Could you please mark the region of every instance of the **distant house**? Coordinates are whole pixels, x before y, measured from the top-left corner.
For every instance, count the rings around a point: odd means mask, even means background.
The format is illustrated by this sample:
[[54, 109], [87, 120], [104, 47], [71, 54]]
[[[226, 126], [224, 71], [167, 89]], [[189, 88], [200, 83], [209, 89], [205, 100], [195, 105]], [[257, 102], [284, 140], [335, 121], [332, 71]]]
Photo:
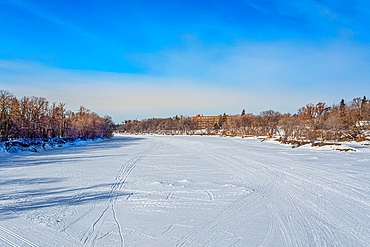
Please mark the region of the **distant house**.
[[359, 121], [356, 123], [356, 127], [370, 127], [370, 121]]

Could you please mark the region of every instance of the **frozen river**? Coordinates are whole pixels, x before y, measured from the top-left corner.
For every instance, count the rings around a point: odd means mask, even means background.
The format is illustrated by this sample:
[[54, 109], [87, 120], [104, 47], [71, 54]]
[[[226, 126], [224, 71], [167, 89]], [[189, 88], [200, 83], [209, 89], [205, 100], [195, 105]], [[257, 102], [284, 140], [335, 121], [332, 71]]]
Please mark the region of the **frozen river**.
[[275, 246], [370, 246], [370, 147], [358, 145], [357, 152], [341, 152], [324, 148], [293, 148], [273, 142], [260, 142], [254, 139], [196, 136], [117, 136], [110, 140], [69, 148], [54, 149], [36, 153], [0, 154], [0, 246]]

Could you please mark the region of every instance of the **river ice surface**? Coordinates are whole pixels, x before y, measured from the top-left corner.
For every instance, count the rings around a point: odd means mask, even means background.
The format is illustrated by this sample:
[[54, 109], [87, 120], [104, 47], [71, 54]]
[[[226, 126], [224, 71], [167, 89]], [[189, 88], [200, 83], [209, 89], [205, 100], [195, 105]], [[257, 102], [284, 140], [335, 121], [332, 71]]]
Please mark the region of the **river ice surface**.
[[355, 152], [338, 152], [335, 147], [313, 148], [307, 147], [293, 148], [273, 142], [262, 142], [252, 139], [200, 136], [116, 136], [110, 140], [69, 148], [58, 148], [35, 153], [0, 154], [0, 246], [275, 246], [370, 246], [370, 147], [357, 144], [350, 144]]

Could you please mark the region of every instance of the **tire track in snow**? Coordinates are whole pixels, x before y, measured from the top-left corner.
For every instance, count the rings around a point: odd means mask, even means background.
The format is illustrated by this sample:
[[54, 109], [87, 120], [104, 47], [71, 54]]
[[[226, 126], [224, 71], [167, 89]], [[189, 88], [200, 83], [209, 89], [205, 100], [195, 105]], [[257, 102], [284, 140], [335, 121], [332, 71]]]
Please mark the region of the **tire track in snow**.
[[[290, 175], [282, 171], [278, 171], [274, 166], [275, 163], [266, 163], [261, 159], [254, 157], [253, 159], [262, 171], [265, 170], [272, 175], [271, 178], [279, 178], [273, 184], [267, 185], [271, 188], [266, 188], [268, 192], [267, 206], [270, 216], [268, 230], [265, 238], [260, 246], [271, 246], [278, 235], [278, 228], [281, 234], [279, 234], [283, 246], [304, 246], [308, 244], [314, 246], [322, 246], [319, 242], [321, 232], [315, 228], [311, 218], [308, 217], [307, 206], [303, 205], [307, 202], [307, 198], [301, 196], [297, 191], [302, 189], [293, 183], [286, 182]], [[307, 180], [305, 182], [310, 184], [308, 188], [317, 188], [320, 194], [324, 193], [319, 186], [314, 185]], [[321, 199], [318, 204], [318, 211], [321, 212], [323, 203]], [[277, 158], [276, 164], [284, 163]], [[303, 191], [306, 195], [310, 195], [307, 191]], [[300, 229], [306, 229], [303, 231]]]
[[[249, 180], [243, 176], [246, 174], [254, 174], [254, 177], [259, 179], [259, 186], [256, 187], [251, 194], [244, 195], [234, 202], [217, 216], [203, 223], [201, 226], [194, 229], [186, 235], [182, 236], [178, 241], [176, 246], [184, 246], [197, 244], [203, 246], [212, 246], [219, 242], [224, 236], [227, 231], [235, 225], [235, 222], [238, 222], [239, 217], [247, 215], [251, 215], [259, 210], [263, 209], [267, 199], [266, 195], [277, 183], [283, 179], [282, 176], [272, 179], [264, 174], [262, 173], [247, 167], [241, 167], [241, 164], [245, 164], [229, 156], [222, 156], [210, 149], [206, 149], [203, 147], [198, 149], [193, 146], [190, 149], [202, 156], [207, 160], [210, 160], [221, 168], [226, 170], [245, 183], [249, 185], [251, 184]], [[242, 240], [238, 237], [238, 243]]]
[[[304, 205], [298, 203], [297, 199], [298, 194], [294, 192], [293, 196], [291, 187], [285, 183], [287, 173], [278, 171], [275, 166], [271, 166], [263, 159], [255, 158], [246, 160], [238, 159], [238, 155], [233, 156], [229, 153], [221, 155], [215, 152], [210, 148], [199, 147], [209, 159], [207, 160], [214, 160], [216, 164], [223, 160], [223, 165], [219, 165], [240, 179], [251, 185], [254, 189], [253, 193], [257, 193], [266, 198], [252, 207], [264, 208], [260, 203], [267, 205], [270, 217], [265, 238], [261, 242], [260, 246], [269, 246], [273, 244], [278, 235], [278, 229], [280, 229], [280, 236], [284, 246], [304, 246], [305, 241], [309, 241], [313, 245], [319, 246], [320, 240], [319, 232], [311, 222], [311, 219], [307, 217]], [[222, 239], [223, 231], [213, 232], [214, 236], [206, 226], [213, 224], [211, 219], [206, 225], [195, 229], [187, 235], [182, 237], [178, 243], [178, 247], [194, 242], [201, 243], [206, 246], [215, 244], [215, 239]], [[289, 214], [293, 212], [295, 217], [300, 218], [299, 226]], [[319, 200], [318, 211], [322, 211], [323, 200]], [[322, 189], [318, 186], [309, 186], [312, 188], [319, 188], [318, 194], [322, 193]], [[219, 222], [221, 222], [227, 230], [230, 225], [225, 224], [224, 219]], [[204, 239], [205, 235], [209, 240], [207, 243]], [[247, 173], [248, 177], [242, 176]], [[302, 228], [307, 230], [301, 232]], [[249, 210], [247, 214], [252, 213]], [[280, 161], [277, 159], [276, 164]]]
[[160, 143], [156, 142], [148, 149], [144, 151], [140, 154], [134, 157], [121, 167], [116, 177], [114, 182], [111, 186], [108, 195], [109, 201], [107, 205], [103, 209], [96, 220], [92, 224], [88, 230], [86, 231], [81, 240], [84, 246], [95, 246], [99, 236], [106, 221], [108, 216], [107, 213], [110, 210], [112, 214], [113, 221], [115, 222], [120, 240], [120, 246], [124, 246], [124, 240], [122, 232], [122, 228], [116, 216], [116, 212], [114, 206], [119, 196], [119, 192], [122, 188], [128, 177], [134, 168], [150, 153], [154, 150], [160, 148]]
[[[269, 163], [259, 158], [253, 157], [254, 166], [258, 165], [262, 172], [266, 172], [265, 174], [270, 177], [272, 184], [265, 184], [269, 199], [267, 201], [267, 205], [270, 216], [269, 221], [269, 227], [266, 236], [261, 245], [262, 246], [268, 246], [272, 245], [277, 236], [278, 232], [277, 229], [280, 229], [280, 236], [284, 246], [304, 246], [308, 243], [314, 246], [318, 246], [319, 233], [315, 231], [315, 228], [306, 214], [308, 212], [301, 210], [305, 208], [300, 202], [304, 201], [305, 198], [298, 198], [303, 200], [296, 200], [299, 195], [298, 193], [291, 194], [295, 185], [286, 183], [287, 173], [276, 170], [273, 164]], [[276, 164], [280, 163], [277, 157]], [[303, 232], [298, 229], [307, 229]], [[237, 158], [232, 157], [233, 159], [238, 160]], [[299, 218], [299, 224], [296, 222]], [[316, 186], [310, 186], [312, 188]]]
[[[347, 200], [343, 200], [340, 204], [336, 201], [329, 199], [330, 203], [328, 209], [323, 211], [320, 219], [315, 219], [315, 223], [321, 227], [326, 229], [325, 233], [331, 241], [331, 243], [337, 243], [338, 247], [341, 243], [336, 240], [341, 238], [340, 237], [339, 233], [345, 233], [348, 239], [350, 239], [355, 243], [361, 242], [361, 246], [367, 246], [370, 240], [370, 232], [366, 232], [363, 230], [367, 228], [363, 226], [368, 225], [369, 220], [369, 216], [366, 209], [361, 209], [365, 217], [361, 217], [358, 213], [360, 208], [352, 202]], [[337, 215], [341, 215], [341, 217], [334, 217]], [[331, 229], [336, 229], [335, 231]]]
[[[246, 167], [241, 169], [240, 165], [245, 163], [240, 161], [231, 156], [222, 156], [216, 153], [212, 152], [208, 152], [208, 156], [213, 156], [212, 158], [219, 161], [224, 160], [227, 165], [227, 170], [234, 175], [249, 184], [252, 182], [242, 176], [245, 174], [255, 174], [252, 176], [259, 179], [258, 183], [252, 183], [252, 187], [255, 187], [252, 192], [253, 196], [249, 195], [243, 195], [244, 200], [241, 201], [240, 207], [243, 208], [243, 213], [238, 214], [237, 217], [233, 217], [233, 222], [238, 222], [239, 218], [246, 215], [254, 215], [257, 211], [264, 210], [265, 206], [268, 202], [268, 197], [274, 187], [284, 179], [284, 176], [280, 173], [275, 173], [273, 179], [263, 173], [248, 169], [248, 171], [243, 173], [243, 169], [245, 172]], [[269, 229], [267, 233], [265, 238], [268, 245], [270, 240], [274, 240], [277, 234], [276, 228], [276, 224], [270, 221]], [[216, 236], [212, 237], [208, 243], [206, 243], [206, 246], [212, 246], [223, 237], [223, 233], [219, 232], [215, 232]], [[219, 222], [224, 225], [228, 231], [234, 224], [224, 224], [225, 219], [229, 217], [228, 215], [227, 217]], [[244, 240], [239, 238], [238, 238], [237, 244], [238, 243]], [[259, 246], [268, 246], [263, 244]], [[258, 185], [259, 186], [253, 186], [253, 184]]]
[[[7, 229], [1, 226], [0, 227], [0, 231], [5, 233], [12, 238], [13, 238], [29, 246], [34, 247], [35, 247], [39, 246], [30, 241]], [[18, 245], [7, 238], [1, 235], [0, 236], [0, 240], [1, 240], [12, 246], [20, 246]]]
[[[230, 157], [220, 155], [210, 148], [206, 149], [204, 146], [200, 147], [196, 147], [197, 142], [195, 145], [186, 145], [187, 152], [190, 150], [206, 160], [211, 160], [211, 162], [238, 178], [250, 187], [251, 183], [244, 175], [247, 174], [255, 174], [255, 177], [259, 179], [259, 183], [265, 186], [258, 186], [249, 194], [241, 196], [238, 200], [232, 202], [230, 206], [226, 208], [219, 214], [215, 217], [203, 223], [201, 226], [197, 227], [179, 239], [176, 246], [192, 246], [196, 245], [205, 246], [212, 246], [219, 242], [223, 238], [230, 228], [234, 227], [239, 218], [246, 215], [250, 215], [265, 207], [267, 191], [263, 191], [267, 188], [272, 187], [278, 183], [277, 179], [272, 180], [267, 176], [261, 177], [261, 173], [251, 168], [241, 166], [240, 162]], [[238, 242], [243, 241], [238, 238]]]
[[237, 200], [233, 202], [230, 206], [221, 211], [217, 216], [203, 223], [201, 226], [197, 227], [179, 239], [176, 245], [177, 247], [190, 246], [212, 246], [219, 242], [226, 233], [230, 227], [235, 226], [235, 224], [241, 216], [256, 213], [260, 208], [255, 206], [264, 204], [266, 198], [262, 194], [258, 193], [253, 193], [246, 196], [243, 196]]
[[[369, 232], [365, 233], [364, 229], [368, 226], [369, 215], [366, 213], [370, 204], [368, 200], [363, 200], [363, 192], [367, 189], [361, 189], [358, 183], [358, 178], [351, 176], [343, 176], [343, 170], [330, 169], [330, 167], [315, 167], [303, 161], [296, 161], [279, 157], [267, 158], [268, 162], [262, 162], [266, 159], [255, 155], [252, 159], [260, 162], [261, 166], [273, 171], [284, 172], [285, 180], [276, 187], [271, 195], [274, 202], [270, 205], [276, 216], [272, 219], [275, 225], [285, 224], [290, 231], [291, 237], [294, 241], [293, 246], [305, 246], [308, 244], [314, 246], [343, 246], [341, 239], [346, 238], [351, 245], [360, 246], [367, 246], [370, 239]], [[343, 188], [356, 188], [357, 195], [347, 192]], [[282, 241], [288, 241], [285, 235], [281, 235]], [[281, 218], [280, 224], [276, 218]]]
[[[292, 229], [290, 232], [295, 235], [296, 242], [293, 246], [305, 246], [305, 244], [316, 246], [325, 246], [329, 245], [336, 246], [342, 246], [341, 242], [339, 241], [342, 237], [337, 230], [338, 226], [345, 226], [349, 231], [345, 233], [348, 239], [352, 238], [354, 243], [361, 243], [364, 247], [370, 238], [367, 236], [367, 240], [361, 239], [356, 228], [367, 224], [365, 219], [359, 217], [358, 212], [354, 213], [363, 207], [362, 201], [355, 200], [349, 200], [354, 198], [350, 195], [342, 195], [338, 190], [334, 190], [317, 177], [313, 177], [308, 174], [302, 173], [296, 174], [288, 170], [284, 172], [289, 180], [281, 185], [276, 193], [280, 198], [274, 204], [275, 211], [279, 212], [276, 217], [281, 218], [281, 222], [288, 225], [288, 229]], [[292, 216], [299, 219], [297, 223], [293, 221], [296, 219], [287, 217]], [[344, 203], [338, 203], [338, 198], [342, 198]], [[333, 192], [340, 194], [333, 197]], [[367, 235], [359, 234], [364, 238]], [[290, 204], [291, 208], [285, 206]], [[302, 232], [297, 232], [299, 228]], [[325, 182], [330, 179], [324, 179]], [[337, 198], [333, 201], [331, 198]], [[302, 229], [306, 229], [303, 233]], [[353, 204], [351, 207], [347, 206]], [[300, 166], [305, 164], [299, 164]]]
[[[271, 212], [269, 212], [270, 216], [270, 217], [268, 220], [268, 230], [265, 237], [262, 242], [259, 246], [271, 246], [271, 245], [275, 239], [277, 235], [277, 224], [275, 220], [274, 221], [273, 216]], [[269, 207], [268, 208], [269, 210]]]
[[[269, 222], [269, 229], [262, 245], [263, 246], [267, 246], [273, 243], [273, 238], [276, 238], [277, 230], [273, 231], [273, 236], [272, 234], [270, 228], [278, 228], [280, 231], [280, 236], [284, 246], [303, 246], [308, 243], [309, 245], [318, 246], [318, 235], [310, 220], [307, 216], [307, 212], [304, 210], [305, 208], [297, 199], [298, 193], [294, 193], [294, 197], [292, 193], [294, 186], [288, 183], [284, 180], [279, 183], [278, 185], [273, 187], [269, 194], [269, 199], [267, 203], [267, 207], [270, 215]], [[300, 229], [306, 229], [303, 233]], [[286, 175], [283, 176], [286, 180]], [[279, 173], [276, 170], [275, 173]]]

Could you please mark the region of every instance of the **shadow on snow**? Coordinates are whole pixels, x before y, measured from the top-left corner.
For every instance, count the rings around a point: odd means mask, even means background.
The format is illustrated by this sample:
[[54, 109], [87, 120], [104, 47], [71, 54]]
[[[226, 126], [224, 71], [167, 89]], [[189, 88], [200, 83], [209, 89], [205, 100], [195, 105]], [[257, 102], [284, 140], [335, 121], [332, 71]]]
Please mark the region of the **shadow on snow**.
[[[95, 141], [88, 142], [84, 145], [61, 148], [56, 148], [36, 153], [24, 152], [12, 154], [0, 154], [0, 169], [7, 168], [28, 167], [48, 164], [52, 164], [56, 162], [61, 163], [70, 163], [81, 159], [90, 160], [99, 158], [112, 157], [116, 155], [112, 154], [104, 154], [104, 151], [111, 149], [118, 149], [130, 145], [132, 145], [146, 138], [138, 137], [120, 136], [116, 136], [112, 138], [94, 142]], [[117, 153], [116, 156], [122, 156], [122, 153]], [[94, 152], [99, 150], [99, 154]]]
[[[0, 219], [17, 217], [19, 213], [45, 208], [54, 207], [74, 206], [94, 202], [94, 203], [101, 202], [109, 202], [120, 197], [132, 195], [131, 193], [120, 191], [112, 191], [113, 184], [107, 184], [102, 184], [86, 187], [71, 188], [67, 187], [50, 187], [43, 189], [29, 189], [20, 190], [18, 189], [0, 194]], [[43, 183], [53, 183], [58, 182], [58, 179], [50, 178], [51, 179], [30, 179], [22, 180], [23, 184], [19, 184], [20, 179], [5, 181], [4, 183], [8, 182], [14, 189], [14, 184], [18, 184], [22, 188], [27, 188], [31, 184], [37, 184], [39, 180]]]

